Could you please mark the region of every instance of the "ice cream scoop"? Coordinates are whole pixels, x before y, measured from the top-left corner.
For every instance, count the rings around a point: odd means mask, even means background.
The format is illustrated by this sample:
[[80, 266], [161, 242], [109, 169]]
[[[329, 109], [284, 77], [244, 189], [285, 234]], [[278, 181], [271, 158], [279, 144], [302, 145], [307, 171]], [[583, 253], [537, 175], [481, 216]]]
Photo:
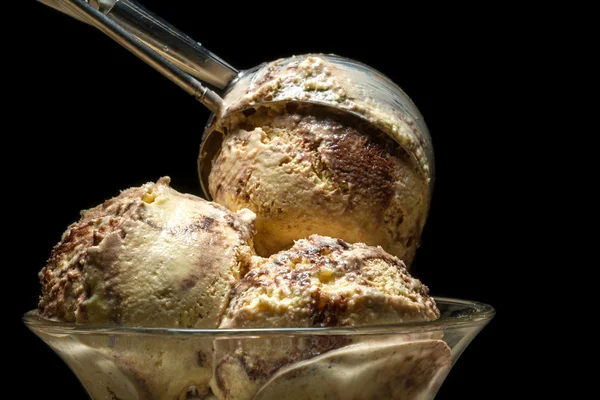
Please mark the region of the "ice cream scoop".
[[[401, 258], [410, 266], [426, 220], [434, 177], [433, 151], [427, 127], [416, 106], [401, 89], [381, 73], [362, 63], [334, 55], [304, 55], [281, 59], [239, 72], [194, 41], [131, 0], [110, 0], [87, 2], [83, 0], [42, 0], [47, 3], [95, 26], [150, 64], [213, 111], [203, 136], [198, 161], [200, 179], [206, 196], [218, 202], [224, 201], [211, 186], [219, 186], [220, 173], [212, 173], [213, 166], [218, 166], [218, 155], [227, 150], [228, 142], [253, 113], [279, 113], [298, 108], [303, 114], [343, 120], [342, 125], [352, 128], [363, 126], [359, 133], [364, 137], [386, 136], [394, 146], [388, 152], [398, 170], [394, 177], [375, 159], [368, 158], [373, 153], [353, 154], [362, 158], [348, 159], [346, 152], [359, 146], [368, 146], [370, 141], [347, 143], [329, 147], [330, 155], [356, 165], [329, 165], [326, 160], [319, 160], [326, 170], [338, 175], [332, 182], [331, 194], [326, 194], [320, 216], [316, 214], [311, 219], [320, 219], [320, 223], [309, 222], [313, 204], [304, 199], [278, 207], [282, 214], [274, 218], [270, 209], [263, 212], [264, 198], [247, 193], [249, 201], [244, 204], [258, 214], [257, 251], [265, 256], [290, 246], [292, 240], [300, 239], [310, 233], [333, 235], [352, 242], [357, 241], [381, 245], [388, 251]], [[269, 194], [270, 198], [281, 198], [290, 174], [273, 173], [270, 178], [274, 188], [280, 187]], [[357, 183], [348, 168], [364, 170], [364, 182]], [[241, 168], [230, 172], [243, 179], [249, 168], [235, 164]], [[289, 220], [302, 213], [298, 228], [288, 228]], [[238, 189], [229, 182], [222, 182], [220, 186], [230, 191]], [[296, 146], [289, 152], [302, 157], [303, 149]], [[268, 242], [263, 237], [273, 234], [282, 238]], [[225, 204], [237, 210], [241, 205], [225, 200]], [[311, 191], [318, 191], [320, 183], [317, 179]], [[195, 78], [218, 89], [212, 91]], [[301, 132], [295, 131], [299, 140], [304, 140]], [[253, 167], [250, 161], [244, 158], [243, 162]]]
[[45, 317], [70, 322], [155, 327], [214, 328], [226, 305], [226, 295], [238, 279], [243, 276], [253, 254], [252, 239], [255, 215], [251, 211], [243, 210], [235, 214], [223, 207], [195, 196], [180, 193], [169, 187], [169, 178], [162, 178], [156, 182], [128, 189], [117, 196], [92, 209], [83, 211], [81, 219], [69, 227], [53, 250], [47, 265], [41, 271], [42, 294], [39, 304], [39, 314]]
[[380, 247], [368, 246], [362, 243], [350, 244], [338, 239], [316, 235], [312, 235], [307, 239], [297, 241], [291, 249], [275, 254], [268, 259], [254, 257], [249, 271], [232, 289], [229, 296], [229, 304], [219, 324], [219, 328], [310, 327], [349, 326], [435, 320], [440, 315], [433, 299], [429, 295], [427, 287], [408, 273], [403, 262], [387, 253]]
[[[297, 241], [291, 249], [276, 254], [267, 259], [254, 256], [249, 272], [231, 289], [228, 308], [219, 324], [219, 328], [304, 328], [371, 325], [436, 320], [440, 314], [426, 287], [418, 280], [410, 276], [402, 262], [379, 247], [347, 243], [339, 239], [314, 235], [307, 239]], [[341, 335], [298, 340], [274, 339], [254, 342], [246, 346], [235, 340], [223, 339], [215, 342], [214, 374], [211, 383], [212, 391], [221, 399], [234, 400], [288, 398], [293, 392], [297, 399], [322, 398], [354, 398], [354, 393], [364, 393], [364, 398], [419, 398], [408, 394], [427, 392], [434, 376], [449, 366], [450, 352], [445, 343], [435, 340], [415, 343], [410, 335], [397, 336], [389, 343], [385, 340], [371, 341], [366, 337], [357, 342], [347, 336]], [[394, 357], [381, 357], [381, 354], [394, 354]], [[358, 391], [355, 385], [367, 385]]]
[[385, 134], [364, 123], [317, 112], [313, 109], [305, 113], [300, 106], [293, 109], [288, 110], [260, 109], [229, 127], [219, 153], [214, 159], [208, 183], [213, 200], [233, 210], [248, 208], [257, 213], [257, 234], [254, 241], [258, 255], [267, 256], [291, 247], [295, 240], [305, 238], [314, 233], [339, 238], [352, 243], [363, 242], [369, 245], [378, 245], [410, 265], [416, 251], [427, 212], [428, 200], [428, 187], [414, 161]]
[[208, 127], [203, 140], [199, 162], [199, 170], [204, 186], [212, 199], [234, 210], [245, 207], [257, 213], [256, 249], [259, 255], [266, 256], [290, 247], [294, 241], [313, 233], [341, 238], [347, 241], [379, 245], [410, 265], [420, 241], [420, 236], [427, 217], [433, 179], [433, 157], [423, 121], [406, 95], [389, 80], [368, 67], [336, 56], [320, 55], [303, 55], [274, 61], [253, 74], [243, 76], [230, 89], [224, 100], [225, 112]]
[[[82, 212], [80, 220], [67, 228], [40, 274], [42, 289], [38, 312], [43, 318], [88, 325], [108, 325], [168, 328], [265, 328], [349, 326], [398, 322], [435, 320], [439, 312], [426, 287], [408, 274], [402, 261], [377, 247], [316, 235], [296, 242], [292, 248], [267, 258], [256, 256], [253, 249], [254, 213], [246, 209], [233, 213], [223, 206], [171, 189], [168, 176], [155, 182], [127, 189], [96, 207]], [[283, 345], [229, 350], [231, 340], [187, 342], [174, 337], [167, 341], [153, 337], [123, 337], [104, 346], [93, 336], [85, 336], [60, 351], [77, 352], [68, 363], [77, 374], [86, 371], [86, 386], [94, 398], [107, 396], [180, 399], [193, 392], [205, 397], [213, 391], [219, 399], [248, 398], [259, 390], [280, 391], [282, 385], [294, 385], [285, 377], [263, 386], [281, 368], [354, 344], [346, 337], [316, 338], [291, 346], [286, 341]], [[94, 376], [107, 374], [111, 377], [97, 384]], [[294, 374], [294, 379], [303, 379], [301, 374]]]
[[[153, 327], [164, 328], [215, 328], [227, 304], [227, 296], [234, 284], [245, 274], [254, 253], [252, 242], [255, 214], [245, 209], [236, 214], [219, 205], [191, 195], [180, 193], [169, 186], [170, 178], [164, 177], [155, 182], [122, 191], [119, 195], [94, 208], [82, 212], [81, 219], [68, 227], [59, 243], [54, 247], [47, 265], [40, 272], [42, 291], [38, 311], [44, 318], [81, 324]], [[91, 336], [83, 338], [76, 348], [81, 350], [70, 366], [77, 372], [87, 364], [96, 363], [99, 374], [103, 374], [106, 359], [115, 371], [111, 379], [98, 386], [93, 379], [88, 386], [93, 397], [150, 398], [178, 399], [186, 394], [190, 386], [202, 394], [208, 393], [208, 384], [212, 374], [212, 342], [182, 343], [175, 338], [170, 341], [156, 340], [152, 337], [118, 340], [101, 353], [83, 350], [96, 347], [95, 338]]]

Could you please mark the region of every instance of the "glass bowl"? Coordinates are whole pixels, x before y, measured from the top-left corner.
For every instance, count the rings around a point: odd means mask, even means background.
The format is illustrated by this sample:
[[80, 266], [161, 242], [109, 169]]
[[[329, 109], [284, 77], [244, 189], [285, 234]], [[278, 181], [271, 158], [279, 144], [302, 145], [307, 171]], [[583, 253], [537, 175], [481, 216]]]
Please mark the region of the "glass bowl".
[[282, 329], [170, 329], [114, 326], [82, 325], [40, 319], [35, 310], [24, 314], [24, 323], [65, 361], [81, 382], [92, 399], [147, 400], [178, 399], [255, 399], [433, 399], [448, 373], [470, 342], [496, 314], [492, 306], [476, 302], [446, 298], [435, 298], [442, 316], [437, 321], [352, 327]]

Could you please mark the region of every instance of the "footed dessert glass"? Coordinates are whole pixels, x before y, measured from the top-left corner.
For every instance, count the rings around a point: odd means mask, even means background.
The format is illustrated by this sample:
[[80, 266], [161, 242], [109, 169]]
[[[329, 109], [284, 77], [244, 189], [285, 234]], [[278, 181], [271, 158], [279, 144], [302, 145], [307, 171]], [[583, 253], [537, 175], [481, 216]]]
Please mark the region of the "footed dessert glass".
[[476, 302], [446, 298], [435, 298], [442, 316], [436, 321], [352, 327], [285, 329], [168, 329], [114, 326], [81, 325], [45, 320], [32, 311], [25, 314], [24, 323], [65, 361], [81, 382], [92, 399], [148, 400], [153, 399], [256, 399], [433, 399], [443, 381], [466, 347], [496, 313], [492, 306]]

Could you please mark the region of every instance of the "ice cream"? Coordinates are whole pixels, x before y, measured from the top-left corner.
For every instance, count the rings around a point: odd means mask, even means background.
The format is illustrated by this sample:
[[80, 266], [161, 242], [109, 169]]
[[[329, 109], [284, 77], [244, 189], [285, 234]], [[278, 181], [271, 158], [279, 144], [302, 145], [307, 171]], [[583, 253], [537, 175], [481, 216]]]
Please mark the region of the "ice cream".
[[[291, 249], [275, 254], [268, 259], [254, 257], [249, 271], [231, 290], [228, 308], [221, 321], [219, 328], [302, 328], [369, 325], [434, 320], [439, 317], [439, 312], [425, 285], [409, 275], [402, 261], [381, 249], [360, 243], [352, 244], [333, 238], [313, 235], [306, 239], [297, 241]], [[256, 341], [248, 346], [236, 346], [234, 341], [223, 339], [215, 343], [214, 376], [210, 386], [219, 399], [237, 400], [252, 399], [256, 393], [263, 393], [260, 398], [269, 399], [271, 395], [294, 391], [298, 398], [353, 398], [357, 382], [367, 382], [376, 374], [383, 384], [371, 382], [370, 389], [362, 391], [365, 399], [377, 392], [376, 398], [410, 399], [429, 389], [430, 379], [449, 366], [450, 350], [442, 340], [421, 340], [413, 345], [410, 336], [395, 336], [388, 342], [371, 342], [363, 337], [358, 341], [350, 336], [340, 336], [314, 337], [306, 342], [299, 338], [279, 343], [275, 340]], [[321, 383], [312, 384], [310, 376], [323, 376]], [[364, 370], [357, 370], [353, 365], [359, 361], [366, 363]], [[394, 357], [382, 357], [381, 353], [393, 350]], [[326, 371], [336, 364], [335, 371]]]
[[294, 241], [315, 233], [343, 239], [351, 243], [360, 242], [381, 246], [389, 252], [410, 263], [415, 253], [427, 210], [427, 187], [411, 158], [388, 137], [380, 132], [370, 132], [366, 124], [350, 126], [346, 121], [330, 116], [319, 116], [296, 113], [279, 113], [271, 109], [262, 109], [247, 118], [225, 137], [220, 153], [215, 159], [209, 181], [210, 192], [213, 200], [235, 211], [246, 207], [257, 214], [256, 250], [259, 255], [268, 256], [291, 246]]
[[[292, 246], [293, 241], [315, 234], [337, 237], [351, 243], [363, 242], [369, 245], [378, 245], [410, 265], [417, 249], [429, 206], [431, 176], [430, 165], [432, 157], [427, 155], [427, 144], [422, 141], [417, 118], [386, 105], [384, 101], [361, 96], [360, 84], [349, 83], [346, 72], [320, 57], [299, 57], [294, 61], [281, 65], [276, 62], [252, 80], [245, 93], [234, 93], [226, 96], [239, 101], [228, 104], [227, 115], [213, 127], [224, 135], [219, 150], [211, 162], [207, 188], [212, 199], [234, 211], [247, 207], [257, 214], [256, 252], [263, 257]], [[239, 82], [234, 89], [246, 86]], [[306, 100], [323, 105], [306, 104]]]
[[71, 335], [63, 335], [58, 338], [54, 335], [39, 334], [67, 364], [77, 376], [92, 399], [151, 400], [162, 400], [207, 399], [210, 394], [209, 381], [212, 376], [212, 352], [213, 345], [210, 337], [203, 340], [188, 340], [174, 336], [133, 334], [123, 335], [121, 330], [109, 335], [105, 334]]
[[196, 335], [117, 334], [104, 343], [103, 337], [85, 336], [62, 341], [53, 347], [71, 366], [94, 398], [183, 399], [191, 395], [222, 400], [271, 399], [293, 391], [295, 398], [347, 398], [352, 397], [417, 399], [430, 390], [450, 366], [450, 349], [439, 337], [425, 332], [417, 338], [401, 333], [380, 336], [343, 334], [237, 336], [237, 331], [224, 333], [222, 329], [299, 328], [347, 327], [436, 320], [440, 314], [426, 286], [406, 272], [416, 250], [428, 210], [432, 176], [429, 144], [415, 113], [396, 104], [397, 97], [378, 93], [377, 99], [364, 95], [359, 72], [345, 72], [321, 58], [309, 56], [270, 66], [253, 77], [244, 94], [225, 97], [224, 111], [211, 126], [223, 134], [206, 180], [213, 202], [172, 190], [168, 178], [126, 190], [98, 207], [82, 212], [81, 220], [69, 226], [40, 275], [42, 290], [38, 312], [44, 318], [76, 323], [138, 327], [216, 329]]
[[70, 322], [155, 327], [214, 328], [221, 313], [226, 306], [227, 294], [235, 282], [243, 275], [253, 254], [252, 239], [255, 215], [247, 210], [241, 210], [236, 214], [221, 206], [191, 195], [182, 194], [169, 187], [170, 178], [162, 178], [157, 182], [126, 190], [119, 195], [90, 210], [83, 211], [81, 219], [69, 227], [53, 250], [47, 265], [41, 271], [42, 294], [39, 304], [39, 314], [45, 317]]
[[239, 76], [235, 84], [229, 88], [225, 97], [222, 111], [223, 121], [213, 121], [216, 125], [225, 126], [231, 123], [231, 119], [243, 118], [240, 114], [247, 114], [259, 106], [276, 107], [298, 104], [324, 105], [329, 112], [339, 112], [356, 116], [384, 132], [413, 156], [426, 181], [431, 185], [434, 173], [433, 152], [431, 141], [423, 117], [411, 99], [391, 80], [379, 72], [361, 63], [334, 55], [316, 54], [308, 54], [279, 59], [262, 65], [254, 71], [247, 71]]
[[[169, 187], [169, 178], [162, 178], [156, 182], [125, 190], [119, 195], [90, 210], [83, 211], [81, 219], [66, 230], [40, 275], [42, 294], [39, 304], [39, 314], [45, 318], [87, 324], [173, 328], [216, 328], [219, 319], [227, 304], [227, 296], [231, 288], [245, 273], [253, 254], [252, 239], [254, 228], [254, 214], [246, 209], [234, 214], [221, 206], [194, 196], [180, 193]], [[208, 383], [212, 375], [212, 341], [183, 342], [174, 337], [167, 340], [154, 337], [121, 337], [103, 351], [95, 351], [99, 340], [87, 335], [71, 347], [77, 350], [69, 362], [75, 373], [96, 368], [100, 374], [108, 370], [112, 373], [101, 381], [88, 372], [79, 376], [91, 376], [86, 386], [94, 398], [179, 399], [193, 386], [199, 393], [208, 394]]]
[[376, 336], [370, 341], [368, 336], [346, 336], [341, 334], [336, 336], [278, 337], [253, 338], [252, 341], [225, 339], [215, 340], [215, 371], [211, 388], [219, 400], [283, 399], [366, 399], [423, 400], [432, 398], [451, 367], [451, 350], [443, 340], [435, 339], [412, 340], [410, 335], [392, 335], [388, 338]]
[[[292, 328], [350, 326], [433, 320], [439, 317], [439, 312], [425, 285], [410, 276], [401, 260], [378, 247], [317, 235], [296, 241], [293, 247], [266, 258], [256, 255], [253, 248], [254, 214], [246, 208], [234, 213], [222, 206], [172, 189], [166, 177], [128, 190], [96, 207], [82, 212], [81, 220], [68, 227], [40, 275], [42, 290], [38, 313], [45, 318], [85, 324], [174, 328]], [[291, 341], [286, 338], [253, 338], [244, 346], [236, 339], [203, 336], [190, 340], [176, 336], [117, 335], [106, 344], [104, 338], [91, 335], [57, 342], [53, 347], [80, 377], [93, 398], [183, 399], [193, 392], [203, 399], [214, 395], [219, 400], [250, 399], [259, 394], [266, 399], [298, 383], [303, 388], [314, 374], [335, 364], [340, 366], [332, 377], [337, 385], [345, 386], [344, 379], [365, 380], [377, 370], [395, 369], [403, 372], [388, 377], [378, 374], [384, 386], [393, 381], [394, 391], [414, 390], [413, 382], [431, 383], [431, 377], [448, 364], [449, 351], [443, 342], [426, 340], [414, 345], [411, 337], [404, 335], [377, 342], [340, 335], [302, 337]], [[374, 370], [348, 372], [358, 359], [373, 364]], [[395, 358], [377, 361], [372, 358], [383, 350], [394, 350]]]
[[288, 328], [371, 325], [378, 324], [434, 320], [439, 317], [439, 312], [425, 285], [409, 275], [402, 261], [388, 254], [380, 247], [368, 246], [362, 243], [350, 244], [338, 239], [316, 235], [311, 235], [308, 239], [298, 240], [290, 250], [280, 252], [267, 259], [255, 257], [250, 270], [231, 290], [228, 307], [220, 323], [219, 328], [262, 328], [269, 327]]

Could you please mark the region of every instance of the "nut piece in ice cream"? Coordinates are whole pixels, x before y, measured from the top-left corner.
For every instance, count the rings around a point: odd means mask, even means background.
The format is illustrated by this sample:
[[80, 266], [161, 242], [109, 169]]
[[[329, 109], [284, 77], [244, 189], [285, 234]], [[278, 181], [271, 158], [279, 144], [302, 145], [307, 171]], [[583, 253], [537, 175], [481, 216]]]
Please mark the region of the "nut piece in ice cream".
[[143, 326], [147, 327], [214, 328], [227, 300], [227, 293], [244, 272], [253, 253], [252, 244], [254, 214], [247, 210], [240, 210], [237, 215], [218, 205], [194, 196], [180, 193], [169, 187], [170, 178], [162, 178], [157, 182], [130, 189], [94, 208], [83, 212], [80, 221], [69, 226], [58, 245], [54, 247], [47, 265], [40, 272], [42, 294], [38, 308], [41, 316], [68, 322]]
[[[156, 183], [149, 183], [130, 189], [94, 208], [83, 212], [80, 221], [69, 226], [58, 245], [54, 247], [47, 265], [40, 273], [42, 292], [38, 310], [42, 317], [76, 323], [171, 328], [216, 328], [219, 318], [227, 303], [227, 296], [233, 285], [245, 272], [253, 254], [252, 239], [255, 215], [247, 210], [241, 210], [236, 214], [219, 205], [194, 196], [180, 193], [169, 187], [170, 178], [162, 178]], [[107, 347], [97, 345], [93, 336], [83, 337], [74, 346], [79, 349], [80, 358], [90, 354], [94, 362], [70, 363], [78, 375], [91, 375], [88, 370], [108, 365], [115, 371], [102, 385], [87, 384], [97, 398], [181, 399], [189, 389], [204, 395], [209, 392], [208, 384], [212, 374], [212, 340], [205, 339], [187, 342], [175, 337], [164, 339], [151, 336], [119, 336]], [[92, 349], [105, 347], [100, 353]]]
[[298, 240], [290, 250], [280, 252], [267, 259], [254, 257], [251, 269], [231, 291], [229, 305], [220, 323], [219, 328], [310, 327], [349, 326], [435, 320], [440, 315], [433, 299], [428, 294], [428, 288], [408, 273], [402, 261], [388, 254], [380, 247], [368, 246], [362, 243], [348, 244], [342, 240], [312, 234], [308, 239]]
[[330, 114], [322, 115], [313, 107], [308, 115], [296, 109], [293, 113], [263, 107], [228, 130], [218, 155], [214, 160], [209, 178], [209, 190], [213, 200], [233, 210], [248, 208], [257, 213], [257, 234], [254, 240], [257, 254], [267, 256], [292, 246], [294, 241], [315, 234], [339, 238], [352, 243], [363, 242], [369, 245], [379, 245], [409, 265], [416, 251], [426, 216], [428, 204], [428, 186], [413, 159], [387, 135], [355, 120], [350, 123], [347, 118], [337, 118]]

